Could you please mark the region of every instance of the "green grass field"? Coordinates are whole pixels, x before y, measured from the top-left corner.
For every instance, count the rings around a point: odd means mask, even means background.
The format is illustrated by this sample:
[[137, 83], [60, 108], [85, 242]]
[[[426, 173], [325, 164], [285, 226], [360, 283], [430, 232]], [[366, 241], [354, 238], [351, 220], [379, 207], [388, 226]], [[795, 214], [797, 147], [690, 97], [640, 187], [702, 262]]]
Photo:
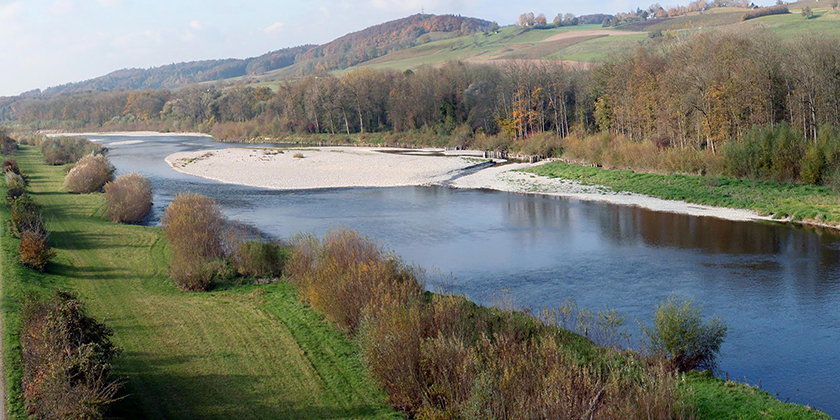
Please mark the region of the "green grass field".
[[840, 196], [827, 187], [807, 185], [744, 180], [725, 177], [710, 177], [683, 175], [666, 175], [639, 173], [629, 170], [605, 170], [589, 167], [556, 163], [549, 163], [532, 169], [527, 172], [549, 177], [575, 180], [586, 184], [607, 186], [614, 190], [638, 193], [670, 200], [682, 200], [699, 204], [753, 210], [765, 215], [773, 215], [777, 218], [790, 218], [795, 221], [822, 223], [840, 225]]
[[[113, 415], [122, 418], [205, 418], [209, 419], [326, 418], [387, 418], [395, 415], [385, 402], [385, 395], [371, 381], [361, 363], [355, 343], [323, 321], [319, 315], [300, 304], [291, 288], [284, 283], [265, 286], [239, 286], [202, 294], [189, 294], [176, 290], [166, 276], [167, 249], [159, 228], [112, 224], [100, 216], [104, 202], [102, 194], [73, 195], [62, 192], [63, 167], [46, 166], [37, 150], [26, 146], [14, 156], [29, 176], [34, 199], [42, 205], [51, 233], [51, 242], [59, 254], [44, 275], [22, 267], [15, 260], [17, 241], [5, 231], [2, 238], [4, 345], [12, 418], [24, 418], [19, 397], [20, 366], [18, 341], [14, 333], [19, 325], [18, 304], [26, 291], [48, 291], [58, 287], [75, 291], [87, 305], [91, 314], [115, 330], [114, 342], [125, 350], [116, 366], [116, 373], [127, 378], [127, 398], [116, 404]], [[3, 205], [4, 230], [9, 213]]]

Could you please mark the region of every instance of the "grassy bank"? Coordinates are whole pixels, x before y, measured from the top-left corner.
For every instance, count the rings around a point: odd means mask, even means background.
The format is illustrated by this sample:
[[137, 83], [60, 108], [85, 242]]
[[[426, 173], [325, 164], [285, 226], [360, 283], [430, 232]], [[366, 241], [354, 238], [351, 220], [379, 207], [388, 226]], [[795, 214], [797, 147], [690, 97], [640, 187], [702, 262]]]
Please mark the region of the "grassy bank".
[[639, 173], [629, 170], [604, 170], [596, 168], [553, 162], [527, 170], [531, 173], [548, 177], [574, 180], [587, 184], [607, 186], [616, 191], [638, 193], [669, 200], [681, 200], [697, 204], [753, 210], [763, 215], [771, 215], [782, 220], [788, 218], [799, 223], [826, 225], [836, 227], [840, 226], [840, 196], [827, 187], [809, 185], [746, 180], [723, 177], [715, 177], [680, 175], [664, 175], [645, 173]]
[[[105, 199], [100, 194], [73, 195], [62, 192], [63, 168], [45, 165], [39, 152], [26, 146], [14, 156], [29, 177], [33, 198], [42, 206], [52, 234], [51, 242], [59, 254], [44, 275], [22, 267], [16, 261], [17, 240], [4, 231], [2, 239], [4, 346], [12, 418], [25, 418], [20, 401], [20, 379], [19, 344], [15, 334], [19, 324], [19, 303], [24, 293], [62, 288], [75, 291], [88, 306], [90, 313], [115, 330], [114, 342], [125, 350], [114, 372], [127, 378], [126, 398], [115, 405], [113, 415], [122, 418], [382, 418], [394, 415], [385, 402], [385, 395], [370, 380], [358, 356], [356, 345], [298, 302], [289, 285], [241, 286], [203, 294], [188, 294], [176, 290], [166, 275], [167, 249], [159, 229], [109, 223], [100, 216]], [[7, 226], [8, 210], [2, 209], [3, 227]]]

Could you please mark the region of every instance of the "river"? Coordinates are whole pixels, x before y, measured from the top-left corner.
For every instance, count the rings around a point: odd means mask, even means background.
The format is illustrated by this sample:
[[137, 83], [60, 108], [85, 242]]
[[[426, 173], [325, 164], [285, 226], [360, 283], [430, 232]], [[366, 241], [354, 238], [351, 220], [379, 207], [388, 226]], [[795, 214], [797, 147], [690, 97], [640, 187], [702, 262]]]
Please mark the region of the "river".
[[[168, 201], [178, 192], [197, 192], [216, 199], [229, 218], [245, 222], [269, 234], [286, 239], [300, 232], [323, 234], [331, 227], [348, 227], [379, 240], [407, 261], [431, 271], [451, 292], [462, 293], [480, 304], [494, 304], [501, 294], [512, 298], [518, 305], [537, 309], [556, 306], [571, 298], [581, 306], [592, 310], [615, 309], [628, 319], [628, 332], [638, 337], [637, 320], [648, 323], [657, 304], [672, 295], [688, 297], [703, 305], [704, 315], [720, 315], [730, 327], [720, 358], [720, 370], [736, 380], [757, 384], [780, 399], [816, 407], [838, 418], [840, 413], [840, 297], [840, 235], [767, 222], [736, 222], [659, 212], [595, 202], [477, 190], [457, 190], [441, 187], [355, 188], [286, 192], [225, 184], [177, 173], [163, 159], [176, 151], [230, 147], [207, 138], [180, 136], [129, 137], [91, 136], [110, 149], [109, 156], [120, 173], [136, 171], [150, 178], [156, 191], [152, 224], [157, 223]], [[143, 143], [109, 145], [133, 139]]]

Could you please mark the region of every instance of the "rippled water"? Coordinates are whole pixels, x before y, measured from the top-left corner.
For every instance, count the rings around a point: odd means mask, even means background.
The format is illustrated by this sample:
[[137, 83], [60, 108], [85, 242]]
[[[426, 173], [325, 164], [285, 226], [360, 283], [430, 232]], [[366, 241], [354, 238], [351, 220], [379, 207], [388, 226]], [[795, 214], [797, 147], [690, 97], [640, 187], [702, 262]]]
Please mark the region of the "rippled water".
[[[628, 317], [630, 333], [637, 333], [636, 318], [647, 323], [657, 303], [675, 293], [704, 304], [704, 313], [721, 315], [731, 328], [722, 350], [720, 368], [734, 379], [756, 384], [782, 399], [813, 406], [840, 417], [840, 293], [840, 235], [769, 223], [738, 222], [654, 212], [637, 208], [548, 197], [430, 187], [369, 189], [362, 188], [285, 192], [230, 185], [179, 174], [162, 160], [175, 151], [229, 147], [206, 139], [187, 137], [141, 138], [145, 143], [111, 147], [110, 158], [121, 172], [137, 171], [149, 177], [156, 188], [154, 222], [173, 195], [187, 190], [218, 199], [228, 217], [248, 223], [272, 235], [288, 237], [299, 232], [325, 233], [331, 226], [351, 227], [384, 243], [406, 260], [453, 276], [447, 287], [489, 305], [503, 289], [521, 305], [536, 308], [555, 306], [570, 297], [588, 309], [614, 308]], [[124, 137], [102, 137], [104, 144], [129, 139]]]

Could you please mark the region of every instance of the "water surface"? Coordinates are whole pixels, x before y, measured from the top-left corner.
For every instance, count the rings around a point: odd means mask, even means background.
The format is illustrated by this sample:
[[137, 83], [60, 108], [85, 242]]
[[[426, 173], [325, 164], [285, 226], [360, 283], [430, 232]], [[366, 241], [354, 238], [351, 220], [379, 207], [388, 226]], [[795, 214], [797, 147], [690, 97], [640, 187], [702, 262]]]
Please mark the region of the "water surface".
[[[649, 323], [654, 306], [674, 293], [703, 303], [705, 315], [720, 315], [731, 328], [721, 353], [720, 368], [732, 378], [755, 384], [785, 400], [815, 406], [838, 418], [840, 412], [840, 318], [840, 237], [834, 234], [763, 222], [739, 222], [655, 212], [638, 208], [549, 197], [435, 187], [359, 188], [285, 192], [224, 184], [177, 173], [162, 160], [173, 152], [230, 146], [207, 139], [191, 137], [141, 137], [144, 143], [111, 147], [110, 158], [121, 172], [138, 171], [151, 179], [155, 188], [154, 224], [173, 195], [190, 190], [217, 199], [228, 217], [250, 224], [270, 234], [286, 238], [302, 231], [323, 235], [330, 227], [349, 227], [383, 242], [406, 260], [452, 276], [448, 288], [488, 305], [504, 290], [520, 305], [536, 308], [553, 307], [571, 298], [587, 309], [615, 308], [629, 319], [629, 332], [637, 335], [636, 319]], [[101, 138], [105, 144], [129, 139], [115, 136]]]

